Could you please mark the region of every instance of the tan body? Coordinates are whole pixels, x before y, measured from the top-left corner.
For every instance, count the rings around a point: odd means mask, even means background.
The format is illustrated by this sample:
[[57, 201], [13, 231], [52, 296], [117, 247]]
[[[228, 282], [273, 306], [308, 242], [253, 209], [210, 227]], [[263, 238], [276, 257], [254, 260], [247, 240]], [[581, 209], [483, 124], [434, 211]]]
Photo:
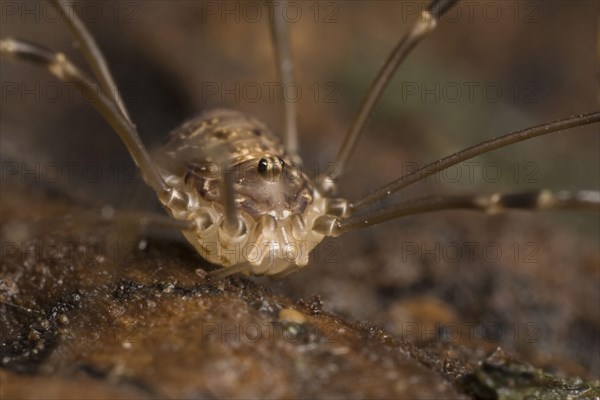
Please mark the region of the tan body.
[[[238, 112], [226, 110], [213, 110], [185, 123], [169, 135], [169, 139], [162, 149], [160, 164], [166, 181], [177, 190], [190, 196], [187, 207], [183, 210], [165, 205], [175, 219], [196, 221], [197, 230], [183, 232], [185, 237], [208, 261], [226, 267], [245, 263], [250, 265], [249, 273], [270, 275], [278, 274], [290, 267], [294, 268], [304, 266], [308, 263], [308, 253], [325, 237], [311, 229], [316, 218], [325, 214], [326, 202], [318, 192], [315, 186], [286, 153], [280, 141], [265, 125], [253, 118]], [[239, 233], [232, 235], [223, 227], [224, 209], [222, 182], [224, 173], [234, 174], [235, 205], [243, 227]]]

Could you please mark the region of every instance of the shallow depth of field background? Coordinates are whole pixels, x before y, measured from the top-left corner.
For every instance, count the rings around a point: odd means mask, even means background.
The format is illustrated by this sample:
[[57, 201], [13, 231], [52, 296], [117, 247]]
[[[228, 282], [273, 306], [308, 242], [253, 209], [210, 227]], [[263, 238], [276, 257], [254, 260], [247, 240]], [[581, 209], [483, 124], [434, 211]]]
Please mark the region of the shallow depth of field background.
[[[478, 323], [497, 321], [536, 328], [533, 345], [512, 331], [499, 342], [513, 348], [538, 346], [551, 357], [568, 356], [596, 373], [600, 367], [597, 352], [566, 345], [563, 339], [579, 335], [559, 315], [544, 319], [523, 304], [533, 301], [543, 305], [580, 295], [587, 308], [567, 310], [598, 320], [598, 290], [575, 283], [580, 268], [598, 281], [598, 220], [596, 215], [515, 212], [505, 216], [488, 217], [468, 212], [447, 212], [408, 218], [326, 242], [310, 267], [282, 282], [263, 281], [277, 291], [295, 297], [321, 296], [327, 310], [383, 326], [394, 334], [404, 334], [411, 321]], [[340, 186], [342, 195], [354, 199], [397, 177], [413, 165], [434, 160], [482, 140], [547, 121], [598, 109], [597, 34], [598, 3], [592, 1], [512, 2], [475, 2], [465, 3], [413, 52], [381, 99]], [[178, 1], [126, 2], [83, 2], [75, 3], [103, 49], [144, 142], [153, 150], [183, 120], [215, 106], [248, 111], [277, 130], [281, 125], [279, 105], [271, 99], [268, 88], [276, 81], [266, 9], [256, 7], [263, 3]], [[2, 60], [1, 144], [4, 179], [28, 184], [33, 193], [46, 186], [68, 191], [91, 208], [108, 203], [118, 208], [158, 208], [150, 190], [142, 184], [120, 141], [90, 105], [39, 69]], [[393, 1], [321, 2], [293, 2], [290, 10], [299, 97], [300, 144], [309, 175], [332, 160], [366, 89], [398, 39], [416, 17], [422, 3]], [[470, 167], [456, 168], [396, 196], [400, 199], [431, 194], [552, 189], [598, 189], [600, 164], [598, 128], [593, 126], [532, 140], [477, 158]], [[2, 36], [12, 35], [32, 40], [65, 52], [84, 66], [67, 28], [44, 2], [30, 2], [30, 12], [19, 2], [5, 2], [3, 6]], [[532, 288], [505, 286], [489, 277], [494, 268], [548, 283], [547, 292], [525, 301]], [[56, 163], [63, 176], [48, 184], [24, 173], [25, 165], [38, 171], [34, 177], [49, 178], [48, 163]], [[7, 162], [21, 170], [16, 177], [5, 176]], [[474, 260], [467, 255], [466, 243], [476, 243]], [[482, 248], [501, 249], [500, 257], [482, 253]], [[75, 165], [73, 178], [66, 176], [67, 165]], [[582, 328], [583, 334], [593, 336], [594, 326]], [[408, 339], [419, 342], [425, 339], [417, 335]], [[492, 311], [497, 305], [505, 314]]]

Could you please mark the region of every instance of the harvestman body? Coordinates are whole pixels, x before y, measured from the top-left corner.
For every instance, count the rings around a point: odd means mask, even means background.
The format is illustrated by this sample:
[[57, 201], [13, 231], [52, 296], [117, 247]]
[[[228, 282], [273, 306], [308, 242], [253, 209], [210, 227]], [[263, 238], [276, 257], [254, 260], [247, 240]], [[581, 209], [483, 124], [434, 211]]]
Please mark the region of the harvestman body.
[[[321, 196], [315, 186], [285, 152], [283, 144], [264, 124], [249, 116], [230, 110], [214, 110], [188, 122], [171, 133], [168, 143], [163, 147], [163, 165], [170, 174], [166, 179], [169, 184], [190, 195], [187, 206], [181, 208], [165, 204], [174, 218], [181, 220], [195, 220], [197, 229], [183, 232], [185, 236], [208, 261], [227, 267], [239, 264], [249, 263], [253, 274], [276, 274], [286, 270], [291, 262], [301, 267], [308, 263], [308, 254], [322, 239], [324, 235], [310, 228], [318, 217], [325, 214], [328, 201]], [[226, 225], [221, 226], [226, 212], [224, 178], [220, 170], [227, 170], [235, 190], [236, 224], [229, 229]], [[219, 164], [218, 157], [220, 150], [226, 159]]]
[[[370, 88], [336, 156], [336, 171], [312, 181], [302, 171], [298, 152], [295, 108], [293, 103], [284, 101], [286, 127], [283, 143], [262, 123], [251, 117], [234, 111], [214, 110], [189, 121], [171, 133], [159, 159], [151, 160], [121, 100], [103, 56], [92, 37], [68, 4], [54, 0], [79, 42], [82, 52], [98, 80], [96, 84], [61, 54], [32, 43], [9, 38], [0, 40], [0, 55], [42, 65], [61, 80], [75, 84], [82, 91], [93, 91], [96, 98], [94, 105], [119, 135], [139, 167], [145, 180], [155, 191], [172, 218], [167, 221], [158, 215], [151, 218], [182, 231], [187, 240], [209, 261], [223, 267], [212, 276], [223, 277], [239, 272], [282, 277], [307, 265], [309, 252], [326, 236], [333, 236], [408, 215], [447, 209], [471, 209], [494, 213], [509, 208], [534, 209], [575, 209], [598, 212], [600, 194], [594, 191], [560, 192], [541, 191], [528, 193], [450, 196], [431, 196], [399, 203], [383, 209], [368, 209], [376, 202], [424, 178], [451, 166], [489, 151], [538, 136], [600, 121], [600, 112], [579, 115], [500, 136], [450, 155], [404, 176], [354, 202], [330, 197], [336, 193], [335, 180], [344, 170], [374, 106], [402, 61], [421, 40], [435, 29], [441, 17], [457, 0], [434, 0], [399, 42]], [[281, 87], [293, 80], [288, 28], [278, 9], [283, 2], [270, 3], [274, 10], [271, 23]]]

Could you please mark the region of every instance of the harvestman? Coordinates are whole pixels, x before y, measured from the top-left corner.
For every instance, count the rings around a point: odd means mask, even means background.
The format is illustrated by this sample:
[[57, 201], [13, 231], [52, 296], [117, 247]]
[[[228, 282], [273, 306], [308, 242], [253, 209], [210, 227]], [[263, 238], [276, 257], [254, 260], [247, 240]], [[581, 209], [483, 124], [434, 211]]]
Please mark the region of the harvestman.
[[[554, 192], [547, 190], [511, 194], [432, 196], [401, 202], [378, 210], [374, 204], [400, 190], [444, 169], [492, 150], [549, 133], [599, 122], [600, 112], [583, 114], [521, 130], [482, 142], [413, 171], [353, 202], [336, 197], [336, 180], [344, 171], [373, 108], [401, 63], [423, 38], [434, 31], [444, 13], [456, 4], [458, 0], [434, 0], [401, 39], [376, 77], [339, 149], [335, 161], [337, 168], [313, 181], [302, 172], [298, 148], [295, 104], [280, 96], [284, 107], [285, 133], [282, 143], [263, 123], [236, 111], [215, 110], [188, 121], [171, 133], [159, 159], [152, 160], [141, 140], [120, 96], [105, 60], [94, 39], [68, 3], [50, 0], [59, 8], [80, 45], [81, 50], [98, 83], [72, 64], [66, 56], [31, 42], [9, 38], [0, 39], [0, 55], [43, 66], [60, 80], [71, 83], [94, 100], [93, 104], [121, 138], [146, 181], [172, 218], [153, 215], [148, 220], [180, 230], [205, 259], [224, 268], [211, 273], [213, 277], [221, 278], [240, 272], [281, 278], [307, 265], [309, 252], [326, 236], [335, 236], [408, 215], [450, 209], [469, 209], [494, 213], [510, 208], [531, 209], [572, 209], [597, 212], [600, 204], [600, 193], [596, 191]], [[269, 5], [273, 8], [271, 28], [281, 88], [293, 81], [293, 66], [290, 47], [290, 32], [281, 12], [282, 0]]]

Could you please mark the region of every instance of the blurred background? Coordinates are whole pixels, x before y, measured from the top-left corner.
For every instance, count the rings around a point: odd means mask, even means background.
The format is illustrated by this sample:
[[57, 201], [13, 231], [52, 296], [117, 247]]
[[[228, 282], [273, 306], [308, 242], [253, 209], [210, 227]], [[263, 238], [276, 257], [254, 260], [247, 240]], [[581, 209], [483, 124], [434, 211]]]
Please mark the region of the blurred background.
[[[536, 363], [595, 377], [600, 372], [599, 227], [598, 216], [578, 213], [514, 213], [490, 217], [470, 212], [447, 212], [402, 219], [322, 243], [308, 268], [281, 282], [258, 279], [279, 293], [308, 300], [318, 295], [326, 310], [381, 326], [419, 345], [443, 341], [488, 349], [501, 345]], [[353, 200], [415, 168], [480, 141], [522, 128], [598, 109], [598, 3], [593, 1], [466, 2], [448, 15], [402, 66], [374, 112], [346, 175], [340, 181], [341, 195]], [[268, 23], [269, 14], [262, 2], [138, 1], [80, 1], [74, 7], [103, 49], [141, 136], [150, 149], [157, 150], [169, 131], [202, 111], [218, 107], [242, 110], [266, 122], [277, 132], [282, 125], [280, 106], [272, 95], [276, 77]], [[47, 190], [63, 193], [82, 209], [111, 205], [118, 209], [159, 209], [152, 193], [142, 182], [121, 142], [86, 100], [71, 87], [58, 83], [43, 69], [1, 60], [2, 106], [0, 114], [3, 200], [17, 187], [32, 196]], [[289, 95], [298, 99], [301, 152], [308, 174], [313, 176], [331, 161], [372, 79], [403, 32], [417, 17], [425, 2], [378, 1], [360, 2], [306, 1], [290, 3], [285, 12], [292, 30], [297, 92]], [[399, 200], [430, 194], [556, 189], [599, 189], [600, 139], [597, 125], [542, 137], [487, 154], [416, 185], [396, 196]], [[64, 22], [47, 2], [2, 2], [1, 34], [32, 40], [68, 54], [79, 65], [85, 65]]]

